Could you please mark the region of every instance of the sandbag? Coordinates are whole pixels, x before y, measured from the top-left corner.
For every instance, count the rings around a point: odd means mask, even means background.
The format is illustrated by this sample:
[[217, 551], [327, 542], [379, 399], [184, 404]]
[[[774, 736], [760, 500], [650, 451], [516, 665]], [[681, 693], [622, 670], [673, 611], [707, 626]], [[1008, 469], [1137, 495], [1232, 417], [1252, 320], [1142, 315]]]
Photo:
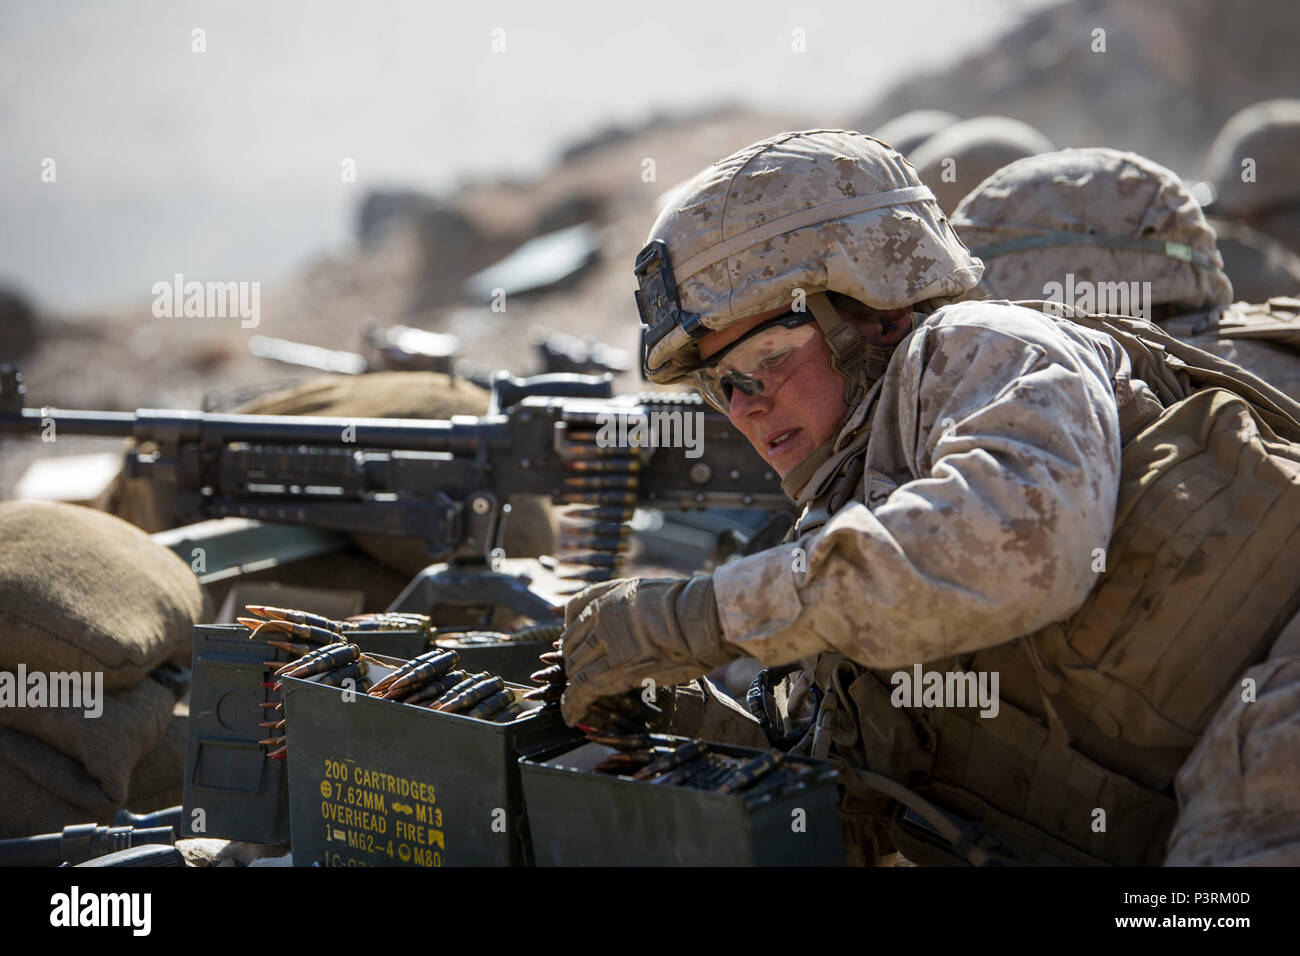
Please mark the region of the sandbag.
[[161, 744], [172, 725], [175, 699], [171, 691], [152, 679], [144, 679], [130, 689], [105, 694], [101, 717], [87, 719], [80, 710], [13, 708], [0, 709], [0, 839], [56, 831], [69, 824], [110, 821], [113, 813], [127, 805], [132, 777], [137, 767]]
[[[144, 755], [155, 747], [162, 738], [175, 706], [174, 694], [156, 680], [146, 679], [127, 689], [104, 693], [99, 716], [88, 715], [84, 707], [0, 707], [0, 728], [20, 733], [51, 747], [80, 764], [110, 799], [125, 800], [132, 770]], [[40, 767], [32, 767], [31, 775], [38, 775]]]
[[146, 813], [180, 804], [183, 799], [184, 766], [188, 736], [188, 714], [174, 714], [169, 721], [161, 740], [136, 766], [132, 772], [126, 804], [126, 808], [138, 813]]
[[0, 669], [15, 671], [21, 662], [30, 671], [103, 672], [104, 686], [109, 690], [129, 687], [172, 656], [187, 657], [194, 626], [203, 610], [203, 593], [191, 570], [180, 558], [125, 521], [88, 508], [54, 502], [18, 501], [0, 503], [0, 636]]
[[488, 409], [490, 396], [486, 390], [467, 380], [436, 372], [412, 372], [390, 371], [354, 376], [323, 376], [311, 379], [295, 387], [262, 395], [237, 409], [238, 414], [445, 419], [455, 415], [484, 415]]
[[40, 742], [20, 734], [0, 728], [0, 815], [0, 840], [58, 832], [65, 826], [84, 823], [108, 823], [117, 809], [75, 762]]

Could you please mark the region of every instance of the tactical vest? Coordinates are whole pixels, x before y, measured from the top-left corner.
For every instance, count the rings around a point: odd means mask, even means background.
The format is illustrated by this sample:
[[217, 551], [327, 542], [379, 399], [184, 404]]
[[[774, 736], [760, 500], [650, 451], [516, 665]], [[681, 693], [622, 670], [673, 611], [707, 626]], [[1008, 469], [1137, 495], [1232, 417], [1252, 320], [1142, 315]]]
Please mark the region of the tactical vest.
[[1300, 353], [1300, 297], [1276, 296], [1262, 303], [1238, 302], [1210, 310], [1172, 318], [1162, 322], [1162, 328], [1179, 339], [1197, 337], [1265, 341], [1288, 347]]
[[[895, 707], [888, 671], [871, 671], [838, 654], [821, 654], [812, 662], [812, 678], [824, 695], [813, 726], [796, 749], [832, 759], [841, 772], [846, 837], [866, 862], [897, 847], [916, 862], [1159, 865], [1177, 813], [1173, 778], [1227, 693], [1236, 692], [1241, 672], [1265, 657], [1274, 638], [1300, 608], [1300, 405], [1248, 373], [1138, 320], [1066, 312], [1069, 319], [1117, 338], [1132, 360], [1132, 378], [1145, 380], [1164, 407], [1135, 401], [1120, 409], [1122, 463], [1115, 525], [1099, 580], [1077, 612], [1030, 635], [957, 658], [925, 663], [925, 670], [998, 672], [1001, 707], [995, 717], [979, 717], [978, 708]], [[814, 530], [847, 500], [869, 501], [871, 475], [863, 475], [862, 442], [803, 514], [796, 535]]]
[[1272, 384], [1293, 399], [1300, 400], [1300, 299], [1292, 297], [1275, 297], [1258, 304], [1239, 302], [1207, 311], [1177, 316], [1161, 322], [1162, 327], [1173, 336], [1235, 363]]

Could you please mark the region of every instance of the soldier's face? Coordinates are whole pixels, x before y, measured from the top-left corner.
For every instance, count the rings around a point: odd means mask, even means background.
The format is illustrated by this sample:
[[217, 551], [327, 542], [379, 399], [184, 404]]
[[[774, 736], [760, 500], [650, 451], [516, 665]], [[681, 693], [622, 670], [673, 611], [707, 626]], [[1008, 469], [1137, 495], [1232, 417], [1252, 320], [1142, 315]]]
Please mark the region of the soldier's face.
[[[831, 354], [823, 336], [818, 332], [807, 353], [799, 356], [800, 362], [778, 388], [771, 392], [750, 395], [736, 388], [732, 393], [729, 406], [729, 420], [783, 478], [819, 446], [833, 437], [847, 412], [843, 396], [843, 380], [830, 365]], [[708, 333], [697, 342], [700, 358], [706, 359], [766, 320], [785, 314], [790, 308], [784, 307], [749, 317], [721, 330]]]

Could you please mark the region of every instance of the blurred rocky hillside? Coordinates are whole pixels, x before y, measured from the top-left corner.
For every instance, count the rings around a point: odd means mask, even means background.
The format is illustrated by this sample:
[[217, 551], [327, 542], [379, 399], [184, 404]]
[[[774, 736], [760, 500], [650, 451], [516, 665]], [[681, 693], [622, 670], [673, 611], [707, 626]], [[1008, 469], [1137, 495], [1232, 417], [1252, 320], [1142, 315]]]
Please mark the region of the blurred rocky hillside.
[[[1295, 51], [1300, 32], [1300, 4], [1293, 0], [1160, 0], [1078, 0], [1035, 13], [997, 42], [948, 70], [919, 73], [868, 105], [856, 120], [856, 127], [868, 132], [892, 117], [913, 109], [938, 108], [966, 117], [996, 113], [1018, 118], [1040, 129], [1059, 146], [1106, 146], [1137, 151], [1188, 176], [1198, 176], [1204, 152], [1223, 123], [1236, 111], [1261, 99], [1300, 95], [1300, 60]], [[1104, 30], [1105, 52], [1094, 52], [1094, 30]]]
[[[636, 129], [607, 128], [565, 150], [549, 172], [535, 180], [484, 182], [469, 178], [445, 196], [423, 195], [393, 183], [358, 187], [356, 245], [310, 263], [295, 280], [262, 289], [258, 328], [244, 329], [238, 318], [155, 318], [146, 299], [131, 309], [81, 316], [42, 315], [0, 344], [22, 363], [31, 403], [93, 408], [186, 407], [314, 374], [249, 354], [249, 339], [258, 334], [334, 349], [361, 351], [365, 326], [398, 323], [457, 335], [463, 358], [527, 375], [539, 368], [526, 334], [533, 325], [596, 338], [634, 352], [638, 337], [630, 269], [665, 192], [715, 159], [778, 130], [844, 122], [844, 117], [765, 115], [729, 107], [676, 118], [660, 116]], [[1137, 150], [1186, 173], [1197, 173], [1205, 148], [1229, 114], [1255, 100], [1300, 92], [1300, 61], [1293, 48], [1300, 31], [1300, 5], [1294, 0], [1172, 0], [1162, 3], [1080, 0], [1034, 13], [1000, 40], [942, 73], [919, 74], [871, 101], [850, 125], [869, 131], [906, 110], [937, 107], [965, 117], [998, 112], [1028, 121], [1060, 145], [1108, 145]], [[466, 280], [541, 236], [584, 225], [580, 233], [595, 259], [564, 280], [539, 291], [507, 295], [504, 311], [494, 311]], [[1105, 29], [1105, 52], [1093, 52], [1096, 29]], [[619, 386], [640, 387], [636, 375], [625, 375]]]
[[[578, 335], [593, 335], [622, 348], [635, 348], [638, 328], [629, 266], [653, 221], [659, 195], [715, 159], [794, 123], [791, 118], [726, 110], [677, 121], [658, 120], [639, 130], [610, 129], [567, 150], [567, 157], [538, 181], [466, 182], [450, 196], [434, 197], [396, 188], [374, 190], [359, 201], [356, 247], [314, 261], [294, 281], [261, 290], [259, 326], [245, 329], [238, 318], [155, 318], [148, 299], [131, 308], [91, 316], [41, 316], [39, 345], [18, 352], [31, 401], [66, 407], [131, 408], [144, 405], [198, 407], [205, 393], [230, 393], [272, 381], [307, 377], [312, 372], [249, 355], [248, 342], [255, 335], [278, 337], [334, 349], [361, 351], [365, 325], [399, 323], [458, 335], [465, 359], [526, 374], [537, 369], [526, 331], [534, 324]], [[467, 294], [465, 279], [537, 236], [584, 222], [592, 224], [598, 251], [596, 261], [563, 284], [546, 291], [507, 296], [501, 312]], [[653, 180], [642, 173], [653, 160]]]
[[[365, 326], [397, 323], [458, 336], [461, 356], [481, 368], [505, 368], [521, 376], [541, 370], [527, 335], [533, 325], [602, 341], [633, 352], [640, 341], [630, 266], [654, 220], [661, 195], [714, 160], [776, 131], [802, 125], [796, 118], [726, 109], [678, 119], [659, 118], [638, 129], [608, 128], [571, 147], [551, 171], [536, 181], [466, 182], [449, 196], [433, 197], [396, 187], [376, 189], [359, 199], [356, 246], [311, 263], [294, 281], [261, 289], [259, 326], [244, 329], [239, 318], [155, 318], [148, 299], [131, 308], [91, 315], [42, 315], [32, 321], [40, 335], [12, 336], [2, 356], [20, 361], [30, 404], [71, 408], [202, 407], [205, 400], [229, 405], [232, 398], [322, 374], [251, 355], [248, 342], [260, 334], [332, 349], [361, 352]], [[596, 248], [595, 260], [560, 284], [534, 292], [506, 295], [504, 312], [471, 293], [466, 279], [537, 237], [587, 222]], [[0, 462], [0, 498], [8, 497], [28, 464], [41, 457], [117, 448], [111, 440], [65, 437], [52, 446], [30, 440], [4, 440]], [[639, 375], [622, 375], [620, 389], [640, 389]]]

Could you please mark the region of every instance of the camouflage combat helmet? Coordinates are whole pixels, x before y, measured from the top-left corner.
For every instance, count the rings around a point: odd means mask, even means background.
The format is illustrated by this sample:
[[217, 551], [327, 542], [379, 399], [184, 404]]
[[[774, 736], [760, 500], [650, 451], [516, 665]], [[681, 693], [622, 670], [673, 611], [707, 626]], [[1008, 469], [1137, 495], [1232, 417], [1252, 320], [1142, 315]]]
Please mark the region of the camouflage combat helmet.
[[959, 122], [959, 117], [945, 111], [930, 109], [916, 109], [901, 114], [889, 120], [869, 134], [874, 138], [888, 144], [905, 157], [923, 143], [942, 130]]
[[750, 316], [791, 304], [796, 290], [801, 289], [832, 351], [832, 364], [845, 378], [845, 393], [851, 409], [866, 391], [866, 347], [860, 335], [839, 317], [825, 293], [840, 293], [882, 312], [916, 304], [928, 309], [963, 297], [978, 284], [982, 269], [949, 226], [928, 190], [897, 151], [860, 133], [840, 130], [813, 130], [780, 134], [747, 147], [705, 169], [676, 192], [655, 223], [636, 263], [638, 305], [642, 324], [642, 367], [646, 379], [663, 385], [689, 379], [700, 359], [695, 340]]
[[1000, 116], [981, 116], [956, 123], [938, 132], [908, 154], [908, 160], [914, 165], [921, 180], [933, 190], [942, 211], [950, 214], [965, 195], [998, 169], [1016, 160], [1055, 149], [1053, 143], [1031, 126], [1018, 120]]
[[1015, 300], [1047, 298], [1046, 282], [1065, 283], [1067, 275], [1097, 283], [1150, 281], [1150, 305], [1174, 305], [1189, 311], [1229, 303], [1233, 293], [1215, 244], [1215, 234], [1195, 199], [1175, 173], [1139, 155], [1105, 148], [1063, 150], [1019, 160], [991, 175], [964, 199], [952, 216], [952, 227], [985, 263], [983, 286], [993, 296]]
[[1248, 218], [1300, 202], [1300, 99], [1277, 99], [1257, 103], [1235, 114], [1224, 126], [1211, 146], [1205, 162], [1205, 178], [1213, 185], [1216, 195], [1214, 210], [1216, 214], [1237, 218]]

